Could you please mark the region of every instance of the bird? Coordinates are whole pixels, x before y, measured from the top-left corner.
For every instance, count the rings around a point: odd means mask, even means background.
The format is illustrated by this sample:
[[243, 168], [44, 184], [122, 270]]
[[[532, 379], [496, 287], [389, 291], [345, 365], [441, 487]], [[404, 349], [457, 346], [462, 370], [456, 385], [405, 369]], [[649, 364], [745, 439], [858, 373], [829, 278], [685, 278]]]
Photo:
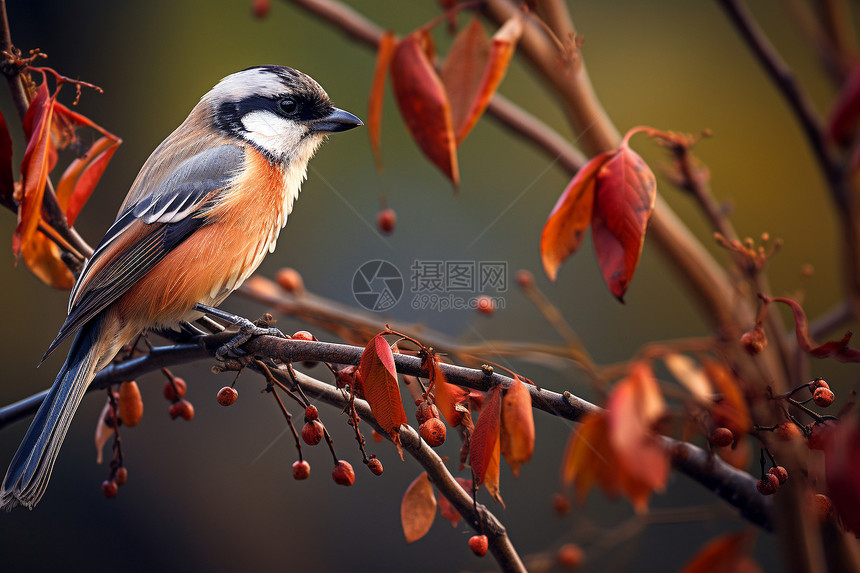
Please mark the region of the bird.
[[170, 329], [197, 319], [216, 307], [254, 272], [268, 252], [272, 252], [307, 174], [308, 162], [328, 135], [364, 125], [357, 116], [333, 106], [327, 93], [313, 78], [297, 70], [277, 64], [248, 68], [225, 77], [200, 99], [183, 123], [154, 150], [134, 180], [116, 218], [84, 266], [71, 291], [67, 317], [44, 357], [75, 333], [68, 356], [12, 460], [0, 488], [0, 508], [8, 509], [20, 505], [32, 509], [42, 498], [67, 430], [86, 390], [96, 374], [111, 362], [119, 350], [146, 330]]

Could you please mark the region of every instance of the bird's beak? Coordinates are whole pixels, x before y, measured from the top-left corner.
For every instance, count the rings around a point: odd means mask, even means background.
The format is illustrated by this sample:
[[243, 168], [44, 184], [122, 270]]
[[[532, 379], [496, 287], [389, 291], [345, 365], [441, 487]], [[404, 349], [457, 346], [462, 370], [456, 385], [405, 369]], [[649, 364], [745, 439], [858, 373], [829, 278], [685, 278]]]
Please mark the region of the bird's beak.
[[338, 108], [333, 108], [333, 111], [328, 115], [322, 118], [314, 120], [310, 123], [310, 130], [314, 132], [331, 133], [345, 131], [360, 126], [364, 125], [362, 121], [354, 115]]

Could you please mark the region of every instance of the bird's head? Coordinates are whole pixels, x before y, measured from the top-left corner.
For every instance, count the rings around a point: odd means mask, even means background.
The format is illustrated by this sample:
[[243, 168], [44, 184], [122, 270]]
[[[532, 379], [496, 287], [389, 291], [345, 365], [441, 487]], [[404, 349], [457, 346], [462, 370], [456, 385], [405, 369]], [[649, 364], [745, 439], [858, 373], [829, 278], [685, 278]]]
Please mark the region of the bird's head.
[[268, 65], [249, 68], [227, 76], [203, 97], [202, 103], [208, 104], [216, 128], [232, 137], [240, 138], [260, 151], [272, 162], [287, 166], [295, 161], [306, 163], [329, 133], [344, 131], [364, 124], [357, 117], [333, 106], [327, 94], [317, 82], [302, 72], [285, 66]]

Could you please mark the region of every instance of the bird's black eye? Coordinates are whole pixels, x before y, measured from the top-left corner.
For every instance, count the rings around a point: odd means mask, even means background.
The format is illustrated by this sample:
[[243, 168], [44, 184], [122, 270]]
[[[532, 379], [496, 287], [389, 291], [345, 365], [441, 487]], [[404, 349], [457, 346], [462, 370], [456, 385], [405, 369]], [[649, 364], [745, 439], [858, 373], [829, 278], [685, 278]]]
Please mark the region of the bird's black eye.
[[285, 115], [290, 116], [295, 115], [298, 111], [299, 105], [294, 99], [286, 98], [279, 101], [278, 104], [280, 109]]

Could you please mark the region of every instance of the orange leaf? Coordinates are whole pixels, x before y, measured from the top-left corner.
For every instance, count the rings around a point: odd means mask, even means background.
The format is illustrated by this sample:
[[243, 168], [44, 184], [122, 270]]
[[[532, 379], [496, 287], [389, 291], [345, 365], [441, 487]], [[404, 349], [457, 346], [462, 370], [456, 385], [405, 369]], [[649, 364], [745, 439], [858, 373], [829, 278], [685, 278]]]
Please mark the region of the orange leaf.
[[400, 512], [401, 516], [401, 522], [407, 543], [411, 543], [421, 538], [428, 532], [432, 525], [436, 514], [437, 502], [426, 472], [422, 472], [408, 487], [402, 500]]
[[12, 142], [4, 116], [0, 112], [0, 205], [14, 209], [16, 204], [14, 197], [14, 182], [12, 162], [13, 147]]
[[479, 485], [484, 482], [485, 475], [494, 455], [500, 432], [501, 402], [501, 391], [499, 386], [495, 386], [488, 393], [488, 398], [485, 402], [471, 437], [470, 448], [470, 459], [475, 478]]
[[578, 171], [557, 201], [544, 226], [541, 237], [540, 250], [544, 269], [550, 279], [555, 280], [561, 263], [568, 257], [577, 251], [581, 244], [586, 230], [591, 223], [598, 170], [613, 156], [614, 152], [604, 152], [594, 157]]
[[735, 437], [735, 443], [751, 430], [752, 424], [748, 407], [740, 386], [740, 382], [728, 367], [721, 363], [714, 360], [708, 360], [703, 363], [705, 373], [720, 396], [720, 400], [712, 405], [712, 415], [716, 424], [731, 429]]
[[381, 148], [381, 126], [384, 95], [385, 81], [393, 54], [397, 43], [394, 34], [389, 30], [382, 35], [379, 42], [371, 90], [369, 98], [367, 124], [371, 145], [378, 170], [382, 171]]
[[518, 477], [520, 466], [530, 461], [534, 450], [535, 434], [531, 396], [528, 389], [519, 378], [515, 377], [513, 384], [507, 391], [503, 400], [501, 415], [501, 451], [512, 470], [514, 476]]
[[637, 267], [644, 243], [645, 233], [656, 199], [656, 181], [653, 173], [641, 157], [629, 147], [628, 140], [638, 129], [632, 129], [625, 137], [618, 151], [603, 164], [596, 177], [596, 189], [592, 217], [592, 234], [595, 252], [605, 281], [611, 291], [621, 302]]
[[97, 452], [97, 458], [96, 463], [100, 465], [103, 461], [103, 450], [104, 446], [113, 434], [115, 430], [114, 426], [105, 423], [107, 417], [111, 411], [111, 406], [110, 399], [107, 399], [105, 404], [97, 420], [94, 438], [94, 441]]
[[[444, 494], [438, 498], [438, 504], [440, 515], [451, 522], [452, 526], [456, 527], [461, 517], [460, 513], [457, 510]], [[472, 485], [472, 481], [457, 477], [456, 476], [455, 480], [465, 492], [471, 496]]]
[[711, 385], [703, 371], [695, 362], [692, 358], [678, 353], [669, 353], [663, 357], [663, 361], [676, 380], [686, 387], [695, 398], [702, 402], [709, 402], [712, 396], [713, 391]]
[[488, 61], [475, 97], [472, 102], [461, 124], [456, 123], [456, 137], [458, 145], [462, 142], [477, 122], [504, 77], [517, 43], [523, 32], [523, 25], [522, 16], [518, 13], [504, 24], [497, 32], [493, 38]]
[[434, 47], [428, 31], [420, 28], [409, 35], [398, 44], [393, 55], [390, 68], [393, 91], [402, 116], [411, 134], [424, 153], [453, 183], [455, 187], [459, 185], [459, 172], [456, 153], [456, 143], [453, 131], [450, 106], [444, 87], [431, 62]]
[[21, 255], [28, 268], [43, 282], [55, 288], [63, 290], [69, 290], [73, 287], [75, 280], [73, 275], [61, 258], [61, 252], [58, 246], [44, 235], [40, 233], [35, 233], [30, 241], [21, 244]]
[[96, 185], [102, 176], [108, 164], [119, 145], [119, 141], [103, 136], [92, 145], [85, 155], [73, 161], [65, 171], [57, 187], [57, 197], [60, 207], [64, 209], [70, 226], [74, 223], [83, 206], [91, 195]]
[[28, 109], [24, 122], [31, 130], [21, 167], [22, 175], [22, 189], [23, 195], [19, 204], [18, 221], [13, 237], [13, 252], [17, 257], [20, 253], [22, 244], [32, 241], [36, 233], [41, 216], [41, 206], [48, 174], [51, 167], [51, 124], [54, 106], [54, 98], [48, 96], [47, 85], [43, 82]]
[[399, 437], [397, 433], [401, 425], [408, 423], [401, 399], [399, 386], [392, 351], [386, 340], [381, 334], [375, 336], [367, 345], [362, 355], [358, 372], [358, 378], [365, 398], [370, 406], [375, 419], [379, 424], [391, 437], [399, 449]]
[[[440, 74], [450, 102], [452, 121], [455, 133], [459, 134], [462, 126], [466, 124], [468, 113], [478, 95], [489, 59], [490, 51], [489, 41], [479, 20], [476, 15], [465, 28], [456, 36], [447, 55]], [[458, 145], [460, 140], [458, 135]]]
[[748, 555], [746, 550], [751, 541], [753, 535], [747, 531], [740, 531], [715, 538], [702, 548], [684, 568], [681, 573], [760, 573], [762, 570], [756, 561]]
[[664, 491], [669, 471], [669, 457], [661, 442], [654, 433], [654, 425], [665, 415], [666, 405], [650, 367], [641, 362], [633, 366], [628, 377], [617, 384], [609, 396], [607, 405], [609, 440], [626, 474], [654, 490]]
[[505, 505], [500, 495], [499, 481], [500, 479], [500, 440], [496, 439], [491, 456], [489, 457], [483, 479], [483, 484], [493, 499], [499, 503], [504, 507]]
[[441, 369], [438, 360], [433, 360], [433, 381], [435, 402], [440, 412], [451, 427], [455, 427], [459, 425], [463, 416], [462, 412], [457, 411], [456, 406], [465, 400], [470, 395], [468, 391], [458, 386], [452, 385], [446, 382], [444, 374]]

